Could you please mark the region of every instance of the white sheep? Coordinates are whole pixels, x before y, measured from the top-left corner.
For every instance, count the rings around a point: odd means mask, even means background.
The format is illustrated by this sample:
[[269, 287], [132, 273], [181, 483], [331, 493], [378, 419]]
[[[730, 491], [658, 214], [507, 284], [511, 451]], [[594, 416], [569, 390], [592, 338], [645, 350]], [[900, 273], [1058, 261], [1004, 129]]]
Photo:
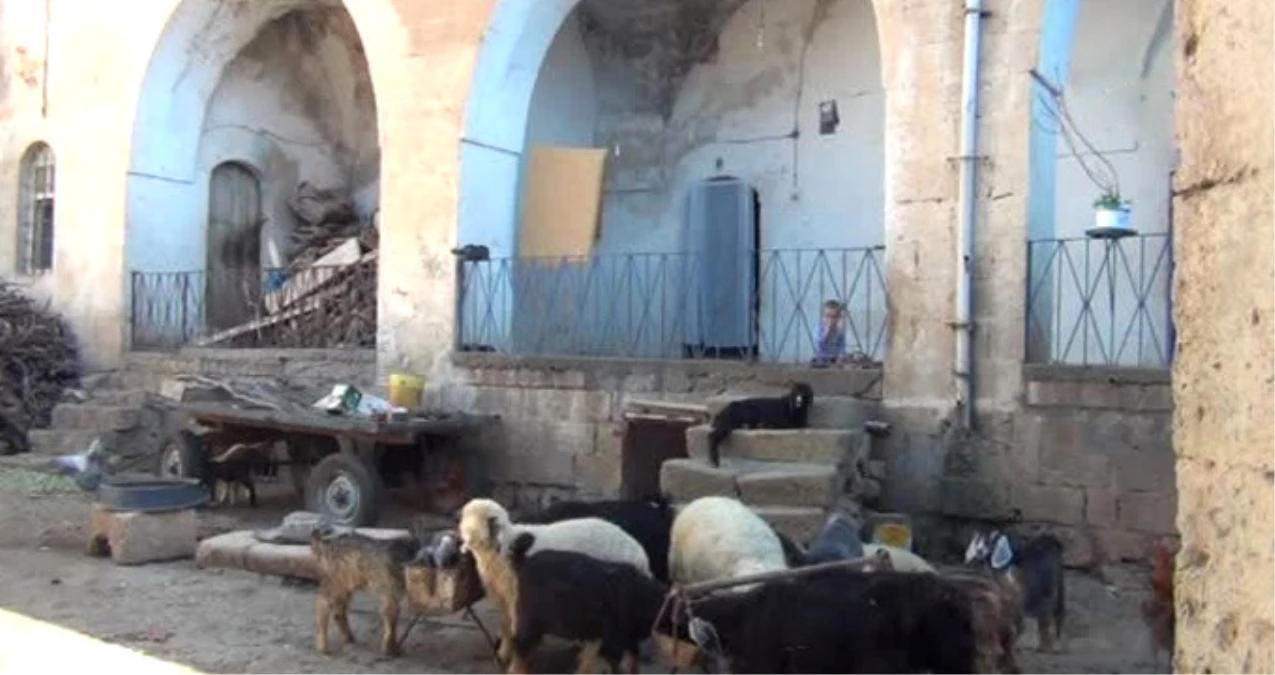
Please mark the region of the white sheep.
[[877, 554], [881, 550], [885, 550], [889, 555], [895, 571], [900, 572], [930, 573], [937, 574], [936, 570], [927, 561], [911, 551], [893, 546], [873, 543], [864, 543], [863, 548], [865, 558], [869, 558]]
[[[669, 560], [670, 575], [674, 583], [687, 584], [718, 579], [733, 578], [789, 568], [781, 542], [771, 526], [749, 508], [736, 499], [718, 496], [707, 496], [691, 501], [677, 515], [672, 526]], [[752, 585], [733, 587], [737, 591], [747, 591]]]
[[510, 663], [517, 598], [517, 577], [508, 558], [509, 547], [520, 534], [529, 533], [535, 537], [535, 542], [525, 554], [529, 556], [541, 550], [551, 549], [576, 552], [609, 562], [631, 565], [644, 575], [651, 576], [649, 561], [643, 548], [638, 542], [616, 525], [598, 518], [571, 519], [548, 524], [513, 524], [506, 509], [491, 499], [473, 499], [463, 507], [458, 528], [462, 542], [462, 550], [473, 553], [481, 581], [497, 606], [501, 619], [502, 638], [498, 657]]

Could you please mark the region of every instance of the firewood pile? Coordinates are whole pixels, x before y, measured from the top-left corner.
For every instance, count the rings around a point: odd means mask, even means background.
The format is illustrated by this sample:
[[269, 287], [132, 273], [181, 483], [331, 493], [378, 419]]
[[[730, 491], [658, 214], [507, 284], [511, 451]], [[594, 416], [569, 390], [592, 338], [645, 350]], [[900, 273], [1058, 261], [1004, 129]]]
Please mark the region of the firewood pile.
[[371, 347], [375, 345], [378, 229], [371, 224], [360, 222], [353, 203], [343, 192], [333, 189], [320, 189], [304, 181], [287, 203], [298, 224], [291, 237], [298, 249], [282, 276], [251, 300], [256, 306], [255, 318], [247, 323], [215, 333], [199, 341], [199, 346], [240, 347], [332, 348]]
[[27, 432], [32, 429], [49, 427], [53, 409], [60, 400], [64, 390], [77, 384], [80, 376], [80, 365], [76, 340], [68, 324], [59, 316], [47, 308], [39, 306], [17, 287], [0, 280], [0, 455], [23, 452], [28, 449]]

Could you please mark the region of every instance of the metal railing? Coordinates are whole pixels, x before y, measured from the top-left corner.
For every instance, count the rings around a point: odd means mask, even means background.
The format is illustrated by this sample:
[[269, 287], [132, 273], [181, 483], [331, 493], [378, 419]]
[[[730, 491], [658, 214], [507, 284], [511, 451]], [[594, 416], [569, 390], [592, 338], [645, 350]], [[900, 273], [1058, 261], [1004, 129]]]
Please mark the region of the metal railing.
[[[824, 301], [836, 299], [845, 307], [842, 318], [846, 357], [860, 363], [878, 363], [884, 358], [888, 313], [883, 277], [883, 247], [862, 248], [758, 251], [752, 264], [689, 253], [610, 254], [583, 258], [498, 258], [460, 263], [457, 350], [526, 355], [661, 359], [731, 359], [772, 363], [809, 363], [814, 356]], [[707, 283], [709, 278], [730, 279], [730, 283]]]
[[375, 347], [376, 326], [376, 263], [364, 261], [350, 265], [313, 267], [296, 270], [251, 268], [180, 272], [132, 272], [131, 277], [131, 343], [134, 350], [175, 349], [190, 345], [235, 348], [312, 348]]
[[1033, 363], [1159, 368], [1167, 367], [1172, 362], [1173, 344], [1171, 309], [1172, 243], [1169, 234], [1144, 234], [1115, 239], [1091, 238], [1052, 239], [1029, 241], [1026, 337], [1027, 361]]

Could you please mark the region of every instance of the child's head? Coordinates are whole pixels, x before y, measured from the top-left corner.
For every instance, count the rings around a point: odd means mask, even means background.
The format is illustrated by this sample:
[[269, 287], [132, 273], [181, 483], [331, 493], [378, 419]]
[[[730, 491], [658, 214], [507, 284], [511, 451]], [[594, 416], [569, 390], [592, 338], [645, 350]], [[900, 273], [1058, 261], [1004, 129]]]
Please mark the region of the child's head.
[[843, 307], [841, 303], [834, 299], [829, 299], [823, 303], [823, 310], [822, 314], [823, 322], [827, 325], [835, 325], [839, 323], [842, 315]]

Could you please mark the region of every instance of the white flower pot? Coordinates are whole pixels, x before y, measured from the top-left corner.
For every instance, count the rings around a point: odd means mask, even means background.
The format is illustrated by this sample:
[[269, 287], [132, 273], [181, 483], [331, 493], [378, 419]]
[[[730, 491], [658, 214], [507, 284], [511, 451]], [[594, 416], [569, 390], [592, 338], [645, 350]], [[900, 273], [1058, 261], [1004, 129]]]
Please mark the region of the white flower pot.
[[1109, 231], [1130, 231], [1130, 210], [1127, 208], [1120, 209], [1096, 209], [1094, 226], [1096, 230]]

